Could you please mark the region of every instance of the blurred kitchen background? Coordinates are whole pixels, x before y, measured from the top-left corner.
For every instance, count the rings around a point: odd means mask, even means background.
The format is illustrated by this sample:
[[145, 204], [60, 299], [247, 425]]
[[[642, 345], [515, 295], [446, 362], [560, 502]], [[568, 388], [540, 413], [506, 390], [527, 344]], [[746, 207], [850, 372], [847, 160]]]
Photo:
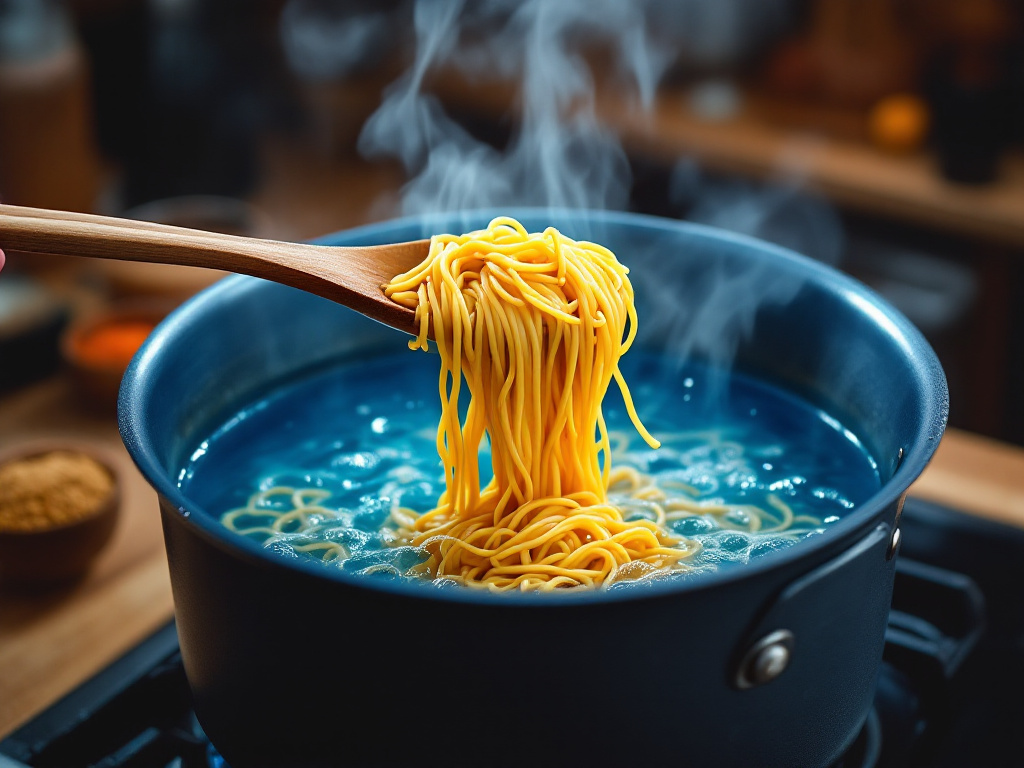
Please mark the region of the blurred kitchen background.
[[[623, 153], [611, 157], [615, 177], [626, 184], [583, 202], [687, 219], [761, 236], [837, 266], [873, 286], [906, 314], [934, 344], [950, 380], [951, 424], [1024, 445], [1024, 8], [1010, 0], [654, 0], [643, 2], [433, 2], [433, 15], [407, 1], [336, 0], [0, 0], [0, 202], [117, 215], [280, 239], [302, 239], [423, 208], [423, 199], [456, 200], [431, 174], [435, 127], [444, 125], [446, 141], [498, 158], [522, 150], [521, 137], [554, 117], [569, 126], [581, 111], [597, 117], [599, 130], [572, 135], [584, 143], [618, 135]], [[71, 331], [106, 311], [163, 312], [217, 277], [202, 271], [13, 254], [0, 277], [0, 398], [15, 399], [80, 361], [69, 348]], [[555, 30], [558, 43], [578, 42], [578, 57], [520, 80], [520, 69], [545, 39], [513, 34], [525, 29]], [[112, 388], [86, 380], [82, 407], [112, 407]], [[529, 178], [507, 197], [481, 195], [480, 202], [548, 203], [573, 201], [529, 198]], [[559, 67], [582, 63], [596, 90], [561, 89], [580, 73]], [[360, 141], [361, 130], [388, 92], [394, 105]], [[481, 39], [520, 56], [487, 58], [473, 47]], [[537, 115], [531, 89], [558, 109]]]

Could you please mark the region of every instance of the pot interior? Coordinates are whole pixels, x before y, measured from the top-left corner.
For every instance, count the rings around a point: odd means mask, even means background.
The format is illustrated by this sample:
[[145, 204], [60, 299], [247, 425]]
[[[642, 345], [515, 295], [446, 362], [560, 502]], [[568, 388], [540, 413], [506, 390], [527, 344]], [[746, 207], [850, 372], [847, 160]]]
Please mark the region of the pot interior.
[[[865, 287], [835, 271], [778, 247], [711, 229], [663, 219], [616, 213], [513, 211], [531, 232], [553, 224], [570, 237], [607, 244], [631, 270], [639, 318], [637, 347], [674, 361], [697, 359], [742, 371], [799, 395], [830, 414], [856, 434], [877, 463], [882, 489], [828, 534], [857, 529], [893, 501], [923, 469], [940, 439], [947, 413], [945, 381], [934, 353], [910, 322]], [[340, 358], [403, 350], [408, 338], [337, 304], [277, 284], [237, 275], [217, 284], [178, 309], [157, 330], [135, 358], [122, 385], [119, 408], [122, 435], [137, 464], [162, 496], [184, 511], [198, 506], [177, 488], [178, 474], [198, 444], [218, 425], [243, 406], [283, 383]], [[480, 212], [394, 221], [328, 236], [321, 243], [363, 245], [417, 239], [441, 231], [466, 231], [486, 225], [491, 216]], [[227, 539], [210, 517], [196, 514], [195, 522], [213, 537]]]

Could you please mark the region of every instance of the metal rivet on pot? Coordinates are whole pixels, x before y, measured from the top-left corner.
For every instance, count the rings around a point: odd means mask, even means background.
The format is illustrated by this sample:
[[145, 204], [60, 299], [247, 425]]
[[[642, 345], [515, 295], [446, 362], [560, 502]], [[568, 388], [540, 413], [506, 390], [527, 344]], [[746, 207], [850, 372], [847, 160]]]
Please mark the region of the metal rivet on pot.
[[794, 634], [787, 630], [777, 630], [761, 638], [746, 652], [739, 666], [735, 680], [736, 686], [741, 689], [747, 689], [773, 681], [788, 667], [792, 657]]
[[886, 560], [891, 560], [896, 553], [900, 544], [901, 536], [900, 528], [896, 527], [893, 530], [888, 550], [887, 549]]

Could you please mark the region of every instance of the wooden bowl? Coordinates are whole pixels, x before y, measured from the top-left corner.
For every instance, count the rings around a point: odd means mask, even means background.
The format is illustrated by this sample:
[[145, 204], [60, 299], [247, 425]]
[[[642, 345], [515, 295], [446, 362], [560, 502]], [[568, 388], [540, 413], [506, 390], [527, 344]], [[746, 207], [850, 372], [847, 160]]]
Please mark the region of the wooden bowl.
[[55, 452], [67, 452], [85, 455], [97, 462], [110, 476], [113, 482], [110, 492], [88, 514], [71, 522], [28, 530], [0, 529], [0, 581], [8, 584], [29, 585], [48, 585], [70, 580], [83, 575], [113, 535], [119, 513], [121, 494], [119, 478], [112, 460], [94, 447], [70, 441], [39, 442], [0, 452], [0, 467], [14, 461], [46, 455]]
[[[81, 402], [94, 410], [106, 414], [115, 412], [120, 382], [135, 350], [129, 349], [105, 359], [99, 359], [87, 352], [86, 346], [90, 337], [104, 329], [115, 327], [142, 326], [151, 330], [174, 308], [174, 303], [159, 300], [147, 301], [142, 300], [115, 305], [88, 317], [73, 321], [66, 329], [61, 340], [61, 354], [72, 376], [76, 392]], [[142, 335], [137, 339], [141, 345]]]

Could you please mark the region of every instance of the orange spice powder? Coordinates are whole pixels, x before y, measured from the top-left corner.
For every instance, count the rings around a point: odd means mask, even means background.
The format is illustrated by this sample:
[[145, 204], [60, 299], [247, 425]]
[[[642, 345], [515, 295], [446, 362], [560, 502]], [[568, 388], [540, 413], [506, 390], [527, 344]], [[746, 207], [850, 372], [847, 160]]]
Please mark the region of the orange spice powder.
[[125, 367], [139, 348], [155, 327], [153, 323], [145, 320], [120, 320], [100, 325], [86, 333], [77, 340], [76, 347], [84, 363], [99, 367]]

